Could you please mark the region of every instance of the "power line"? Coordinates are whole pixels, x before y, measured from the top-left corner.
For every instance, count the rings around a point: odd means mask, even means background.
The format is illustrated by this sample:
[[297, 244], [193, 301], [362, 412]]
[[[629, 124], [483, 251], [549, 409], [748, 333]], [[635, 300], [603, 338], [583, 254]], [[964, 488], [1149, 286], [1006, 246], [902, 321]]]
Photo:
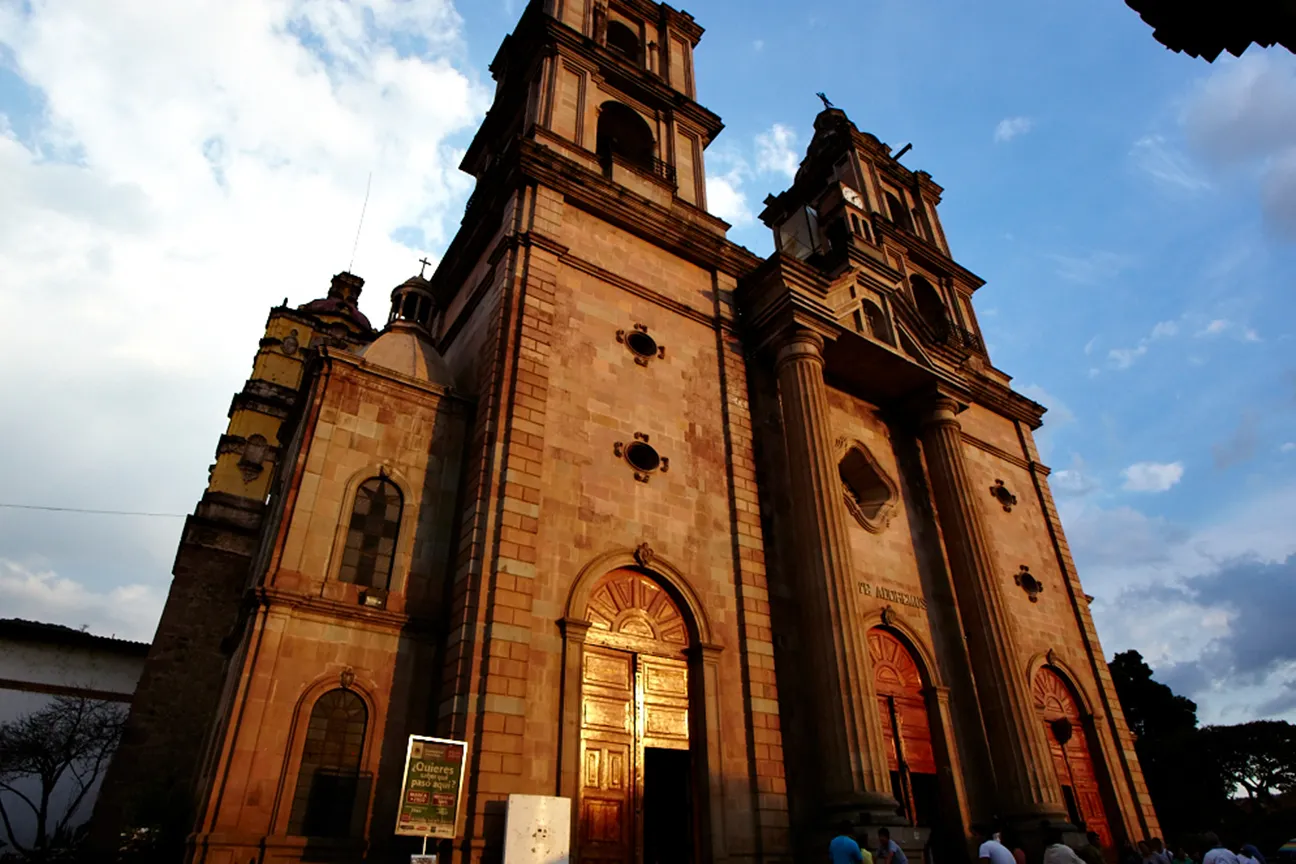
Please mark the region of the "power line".
[[176, 518], [185, 518], [189, 514], [150, 512], [79, 508], [6, 503], [0, 502], [0, 508], [89, 514]]

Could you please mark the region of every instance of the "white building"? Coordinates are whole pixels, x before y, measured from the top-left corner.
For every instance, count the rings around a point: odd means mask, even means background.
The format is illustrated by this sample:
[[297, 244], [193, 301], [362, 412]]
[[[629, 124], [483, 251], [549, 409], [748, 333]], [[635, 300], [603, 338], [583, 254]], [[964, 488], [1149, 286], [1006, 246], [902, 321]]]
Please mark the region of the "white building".
[[[60, 625], [12, 619], [0, 619], [0, 723], [7, 723], [44, 708], [58, 696], [77, 696], [129, 705], [149, 649], [149, 644], [99, 636]], [[35, 815], [14, 793], [0, 791], [17, 843], [27, 847], [35, 835]], [[66, 811], [71, 783], [63, 782], [55, 789], [48, 826], [52, 826]], [[96, 783], [79, 806], [69, 827], [84, 823], [91, 815], [98, 790]], [[28, 781], [16, 784], [23, 793], [38, 791], [39, 783]], [[9, 838], [0, 828], [0, 855], [4, 855]]]

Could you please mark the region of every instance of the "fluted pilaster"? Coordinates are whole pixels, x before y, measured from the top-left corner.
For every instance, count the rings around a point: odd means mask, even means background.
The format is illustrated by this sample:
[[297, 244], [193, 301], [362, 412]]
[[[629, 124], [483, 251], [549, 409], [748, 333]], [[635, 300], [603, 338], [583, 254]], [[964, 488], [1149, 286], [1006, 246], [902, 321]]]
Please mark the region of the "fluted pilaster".
[[804, 638], [813, 660], [811, 691], [816, 713], [817, 748], [820, 755], [819, 776], [826, 806], [858, 805], [863, 809], [894, 813], [881, 721], [874, 691], [871, 661], [855, 608], [856, 579], [850, 557], [850, 544], [834, 449], [823, 372], [823, 339], [811, 330], [797, 328], [785, 334], [778, 349], [777, 370], [796, 539]]
[[1065, 817], [1048, 747], [1019, 663], [998, 574], [995, 569], [962, 448], [961, 429], [956, 417], [957, 404], [948, 397], [936, 396], [922, 406], [921, 437], [949, 559], [994, 766], [995, 781], [1004, 815], [1019, 817]]

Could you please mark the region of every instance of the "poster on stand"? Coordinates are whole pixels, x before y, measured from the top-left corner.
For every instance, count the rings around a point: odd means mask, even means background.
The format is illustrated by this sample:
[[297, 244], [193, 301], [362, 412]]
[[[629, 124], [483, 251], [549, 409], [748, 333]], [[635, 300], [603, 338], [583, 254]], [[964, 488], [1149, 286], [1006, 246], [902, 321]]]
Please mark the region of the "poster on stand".
[[395, 834], [440, 839], [452, 839], [456, 836], [466, 760], [466, 742], [412, 735], [409, 738]]

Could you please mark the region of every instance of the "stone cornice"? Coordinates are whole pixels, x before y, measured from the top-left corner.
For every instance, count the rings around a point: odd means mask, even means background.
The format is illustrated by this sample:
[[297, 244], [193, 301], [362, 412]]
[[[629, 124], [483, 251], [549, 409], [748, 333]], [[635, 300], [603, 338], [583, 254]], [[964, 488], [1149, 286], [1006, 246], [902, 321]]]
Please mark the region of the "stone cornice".
[[435, 637], [440, 631], [434, 617], [413, 615], [368, 607], [268, 586], [261, 586], [250, 591], [250, 595], [260, 606], [287, 608], [301, 616], [332, 622], [341, 620], [365, 625], [370, 629], [384, 630], [395, 635], [422, 636], [426, 638]]
[[828, 341], [835, 340], [842, 330], [828, 301], [831, 282], [820, 270], [784, 253], [775, 253], [758, 268], [740, 281], [735, 298], [744, 320], [744, 330], [752, 337], [753, 347], [760, 349], [771, 347], [790, 329], [808, 329]]
[[377, 380], [368, 385], [371, 389], [384, 391], [389, 395], [406, 398], [416, 398], [420, 401], [439, 401], [446, 400], [472, 405], [471, 399], [457, 392], [452, 388], [426, 381], [422, 381], [367, 362], [362, 357], [342, 352], [335, 353], [325, 350], [323, 356], [326, 361], [349, 367], [357, 374], [367, 376]]
[[1047, 409], [1043, 406], [1005, 386], [978, 375], [968, 375], [967, 382], [973, 401], [996, 412], [1003, 416], [1026, 423], [1033, 431], [1042, 425], [1042, 418]]
[[914, 234], [899, 228], [879, 213], [874, 213], [872, 223], [876, 235], [891, 241], [902, 249], [905, 255], [915, 263], [937, 274], [952, 277], [961, 283], [965, 283], [970, 291], [974, 291], [983, 286], [985, 281], [953, 260], [934, 244]]

